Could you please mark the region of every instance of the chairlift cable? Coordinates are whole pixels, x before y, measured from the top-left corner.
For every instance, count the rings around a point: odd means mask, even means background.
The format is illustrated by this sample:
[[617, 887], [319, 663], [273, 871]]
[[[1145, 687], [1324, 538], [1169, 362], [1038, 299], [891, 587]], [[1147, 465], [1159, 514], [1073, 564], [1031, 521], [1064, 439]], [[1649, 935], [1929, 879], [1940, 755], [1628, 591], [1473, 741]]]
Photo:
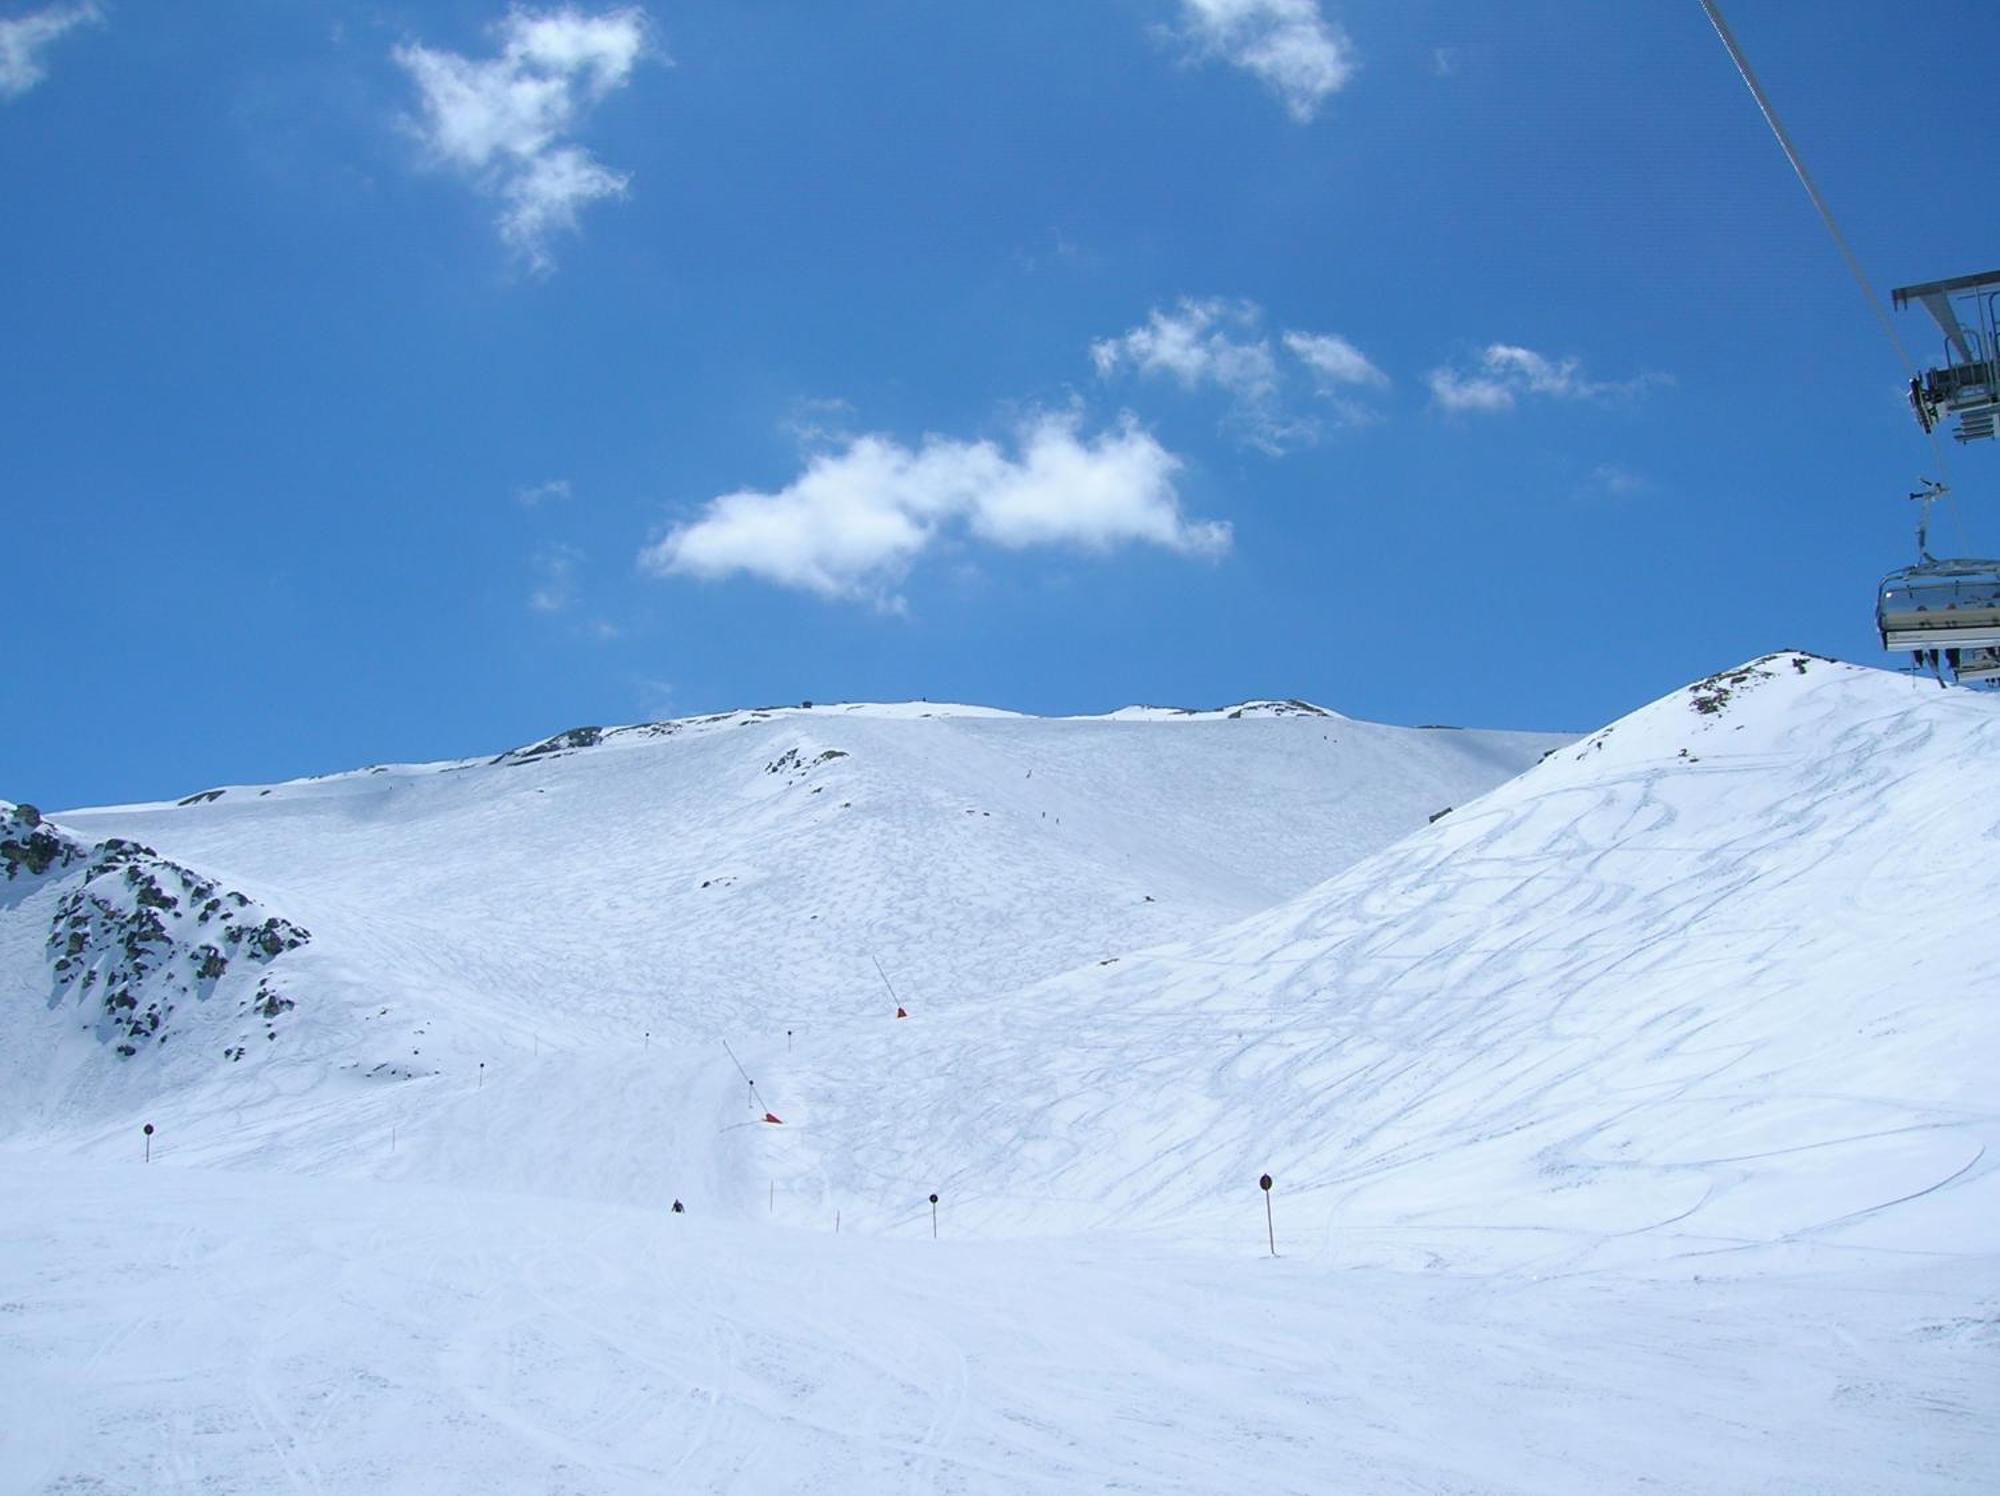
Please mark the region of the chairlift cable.
[[[1716, 0], [1698, 0], [1805, 191], [1822, 220], [1875, 319], [1893, 347], [1909, 378], [1918, 378], [1917, 367], [1851, 247], [1723, 15]], [[1925, 433], [1932, 449], [1962, 548], [1965, 544], [1962, 521], [1951, 488], [1949, 465], [1945, 451], [1933, 430]]]

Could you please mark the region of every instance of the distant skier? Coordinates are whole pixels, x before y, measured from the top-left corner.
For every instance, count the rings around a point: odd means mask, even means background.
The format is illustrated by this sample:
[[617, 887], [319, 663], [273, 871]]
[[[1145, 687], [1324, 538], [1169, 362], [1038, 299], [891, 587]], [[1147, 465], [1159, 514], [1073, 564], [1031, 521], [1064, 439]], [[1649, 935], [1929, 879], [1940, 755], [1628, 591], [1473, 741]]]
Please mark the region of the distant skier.
[[677, 1197], [672, 1203], [671, 1212], [677, 1214], [681, 1214], [685, 1213], [683, 1204]]

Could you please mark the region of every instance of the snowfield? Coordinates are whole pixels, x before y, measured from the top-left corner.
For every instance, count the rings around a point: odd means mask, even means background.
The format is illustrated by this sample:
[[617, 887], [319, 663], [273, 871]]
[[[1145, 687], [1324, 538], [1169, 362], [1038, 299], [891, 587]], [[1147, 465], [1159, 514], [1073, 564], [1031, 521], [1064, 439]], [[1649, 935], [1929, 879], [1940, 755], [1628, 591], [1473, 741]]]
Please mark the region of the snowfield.
[[[1775, 655], [1676, 692], [1585, 739], [1378, 727], [1290, 703], [1054, 721], [929, 704], [773, 710], [559, 737], [489, 760], [402, 767], [51, 818], [76, 857], [37, 853], [0, 886], [0, 1193], [0, 1491], [1966, 1491], [2000, 1489], [2000, 934], [2000, 700], [1802, 655]], [[243, 912], [306, 938], [218, 973], [191, 954], [201, 911], [240, 892]], [[62, 973], [77, 890], [94, 866], [103, 907]], [[97, 850], [109, 837], [144, 844], [153, 892]], [[116, 1053], [151, 1001], [161, 1016], [130, 1057]], [[1256, 1178], [1273, 1174], [1274, 1261]]]

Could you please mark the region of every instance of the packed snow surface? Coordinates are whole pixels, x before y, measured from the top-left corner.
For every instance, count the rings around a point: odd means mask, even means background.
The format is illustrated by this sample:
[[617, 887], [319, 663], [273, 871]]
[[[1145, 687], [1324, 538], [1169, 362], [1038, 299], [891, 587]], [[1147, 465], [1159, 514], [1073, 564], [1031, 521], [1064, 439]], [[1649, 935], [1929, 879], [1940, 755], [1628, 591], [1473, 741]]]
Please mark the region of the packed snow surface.
[[[28, 1390], [0, 1426], [0, 1489], [191, 1491], [1989, 1491], [2000, 1486], [1999, 938], [2000, 716], [1993, 698], [1788, 654], [1697, 683], [1581, 740], [1377, 727], [1293, 703], [1051, 721], [947, 707], [820, 707], [563, 735], [502, 755], [52, 818], [83, 849], [114, 836], [312, 937], [173, 1005], [159, 1039], [121, 1058], [51, 968], [51, 926], [86, 862], [0, 882], [0, 977], [17, 993], [1, 1032], [0, 1275], [0, 1384]], [[151, 992], [182, 957], [170, 941], [85, 949], [93, 969]], [[269, 980], [297, 1004], [240, 1038], [242, 1001]]]

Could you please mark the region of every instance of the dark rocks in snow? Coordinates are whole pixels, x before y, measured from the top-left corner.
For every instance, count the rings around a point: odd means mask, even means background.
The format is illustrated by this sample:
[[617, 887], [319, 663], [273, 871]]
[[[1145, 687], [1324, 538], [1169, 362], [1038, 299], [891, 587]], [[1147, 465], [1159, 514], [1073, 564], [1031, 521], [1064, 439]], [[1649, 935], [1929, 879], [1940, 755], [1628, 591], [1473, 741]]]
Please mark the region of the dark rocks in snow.
[[38, 810], [33, 805], [15, 805], [0, 801], [0, 861], [10, 882], [23, 872], [30, 877], [39, 877], [51, 870], [66, 867], [81, 857], [82, 849], [70, 838], [44, 822]]
[[1691, 706], [1699, 714], [1706, 716], [1719, 715], [1739, 691], [1761, 680], [1770, 678], [1770, 672], [1758, 669], [1753, 665], [1734, 671], [1713, 675], [1689, 688]]
[[[57, 903], [45, 943], [56, 999], [98, 992], [96, 1028], [122, 1058], [133, 1058], [144, 1041], [162, 1044], [170, 1035], [169, 1023], [181, 1002], [206, 1000], [231, 971], [233, 958], [261, 966], [310, 941], [310, 932], [281, 917], [267, 914], [244, 893], [220, 890], [215, 883], [133, 841], [113, 837], [89, 847], [15, 806], [7, 808], [0, 832], [28, 831], [26, 837], [7, 835], [5, 855], [10, 878], [24, 868], [31, 877], [64, 870], [70, 882]], [[259, 984], [254, 1008], [268, 1023], [294, 1005], [264, 978]]]
[[282, 996], [270, 983], [268, 978], [262, 978], [259, 983], [256, 995], [252, 1003], [252, 1010], [268, 1021], [276, 1018], [282, 1013], [295, 1007], [293, 1000]]
[[605, 730], [597, 725], [572, 728], [528, 747], [511, 750], [501, 754], [491, 761], [495, 765], [520, 764], [556, 755], [583, 750], [597, 746], [606, 736]]
[[794, 747], [786, 751], [764, 766], [764, 773], [784, 776], [791, 785], [801, 782], [813, 771], [835, 761], [850, 756], [843, 750], [828, 748], [809, 758], [805, 749]]
[[1790, 651], [1762, 657], [1735, 669], [1717, 673], [1687, 688], [1692, 708], [1702, 716], [1717, 716], [1724, 712], [1733, 698], [1776, 676], [1780, 666], [1788, 665], [1797, 675], [1807, 674], [1811, 661], [1824, 658], [1801, 651]]
[[1325, 717], [1331, 715], [1324, 709], [1299, 699], [1292, 698], [1281, 700], [1269, 700], [1243, 703], [1226, 714], [1230, 720], [1239, 720], [1247, 716], [1267, 716], [1271, 717], [1304, 716]]

